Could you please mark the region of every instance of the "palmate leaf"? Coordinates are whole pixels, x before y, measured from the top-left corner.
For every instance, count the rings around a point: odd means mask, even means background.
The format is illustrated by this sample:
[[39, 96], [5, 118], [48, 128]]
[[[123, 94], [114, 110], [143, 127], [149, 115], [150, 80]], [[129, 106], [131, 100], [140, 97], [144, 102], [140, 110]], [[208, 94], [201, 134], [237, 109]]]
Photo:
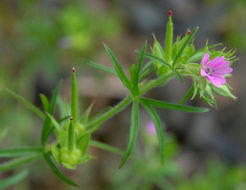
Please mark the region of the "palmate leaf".
[[49, 165], [55, 174], [63, 181], [71, 185], [78, 187], [78, 185], [74, 182], [63, 175], [62, 173], [56, 166], [53, 162], [51, 158], [51, 154], [49, 151], [48, 153], [44, 153], [43, 155], [46, 161]]
[[39, 116], [40, 118], [45, 119], [45, 114], [38, 108], [32, 104], [27, 100], [21, 96], [17, 94], [11, 90], [6, 88], [6, 92], [7, 92], [12, 96], [21, 102], [28, 108]]
[[201, 108], [197, 107], [187, 106], [178, 104], [174, 104], [169, 102], [162, 101], [146, 98], [141, 98], [141, 102], [143, 102], [147, 104], [149, 104], [156, 107], [166, 109], [180, 111], [186, 112], [199, 113], [206, 112], [210, 109], [205, 108]]
[[173, 67], [174, 68], [177, 63], [178, 58], [180, 57], [187, 46], [192, 39], [196, 33], [198, 29], [198, 26], [196, 29], [192, 31], [192, 32], [188, 37], [184, 43], [181, 48], [178, 52], [177, 55], [174, 60], [172, 65]]
[[149, 114], [151, 118], [154, 123], [158, 137], [159, 142], [160, 154], [161, 160], [163, 164], [164, 161], [164, 129], [163, 129], [161, 121], [157, 113], [150, 105], [145, 102], [140, 100], [141, 104], [142, 104]]
[[116, 73], [113, 69], [103, 65], [97, 64], [91, 61], [86, 61], [88, 62], [84, 62], [90, 66], [103, 71], [107, 72], [116, 76], [118, 76], [117, 71]]
[[133, 101], [131, 117], [131, 124], [130, 129], [129, 140], [128, 144], [127, 149], [122, 159], [121, 163], [119, 167], [120, 168], [124, 165], [131, 153], [133, 149], [137, 139], [139, 124], [139, 107], [138, 100], [134, 99]]
[[122, 82], [124, 86], [125, 86], [130, 90], [132, 91], [132, 88], [130, 82], [126, 76], [122, 68], [118, 62], [115, 56], [108, 46], [105, 44], [104, 43], [104, 47], [107, 53], [111, 59], [114, 65], [115, 70], [117, 73], [117, 74]]
[[[42, 146], [45, 146], [48, 138], [51, 133], [53, 128], [50, 128], [51, 121], [49, 117], [46, 115], [42, 130], [41, 138], [41, 142]], [[51, 101], [49, 105], [49, 114], [52, 115], [54, 114], [55, 107], [59, 92], [60, 91], [61, 83], [59, 83], [56, 88], [51, 99]]]
[[5, 149], [0, 149], [0, 157], [11, 157], [24, 156], [28, 156], [39, 153], [42, 153], [42, 148], [40, 147], [25, 147], [21, 148], [17, 148]]
[[16, 174], [13, 176], [6, 179], [0, 181], [0, 190], [5, 189], [19, 182], [25, 178], [25, 176], [26, 178], [28, 174], [27, 170], [25, 170], [21, 172], [17, 174]]

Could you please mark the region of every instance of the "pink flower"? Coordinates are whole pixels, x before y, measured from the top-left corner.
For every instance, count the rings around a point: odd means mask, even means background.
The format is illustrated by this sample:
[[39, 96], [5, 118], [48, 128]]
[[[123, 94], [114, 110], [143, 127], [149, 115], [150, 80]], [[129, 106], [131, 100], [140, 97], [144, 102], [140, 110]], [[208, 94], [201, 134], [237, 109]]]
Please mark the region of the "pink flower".
[[[146, 132], [150, 135], [156, 135], [156, 129], [154, 124], [153, 121], [149, 120], [151, 121], [148, 121], [146, 128]], [[164, 122], [163, 125], [163, 130], [167, 129], [166, 128]]]
[[146, 130], [148, 134], [152, 135], [156, 134], [156, 131], [154, 123], [151, 121], [150, 120], [147, 124], [147, 126]]
[[209, 60], [209, 54], [206, 53], [203, 58], [202, 63], [202, 67], [200, 72], [201, 76], [205, 76], [211, 83], [217, 87], [221, 87], [221, 84], [227, 83], [224, 77], [224, 75], [231, 73], [233, 70], [233, 69], [229, 67], [230, 61], [228, 61], [224, 60], [224, 56], [220, 57], [217, 57], [210, 61]]

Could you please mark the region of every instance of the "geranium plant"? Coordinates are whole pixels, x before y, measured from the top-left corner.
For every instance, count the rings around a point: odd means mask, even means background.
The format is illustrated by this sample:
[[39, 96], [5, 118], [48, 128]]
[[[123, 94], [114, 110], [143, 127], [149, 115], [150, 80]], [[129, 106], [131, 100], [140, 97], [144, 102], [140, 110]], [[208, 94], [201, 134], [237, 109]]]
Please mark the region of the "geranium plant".
[[[129, 71], [129, 77], [126, 75], [116, 57], [108, 46], [104, 44], [105, 51], [111, 59], [114, 68], [110, 68], [90, 61], [86, 63], [93, 67], [107, 72], [114, 75], [120, 79], [122, 83], [129, 91], [129, 95], [112, 108], [94, 115], [89, 114], [94, 105], [90, 105], [86, 110], [79, 110], [78, 96], [76, 75], [77, 71], [72, 67], [71, 99], [70, 103], [63, 102], [59, 96], [60, 84], [56, 87], [50, 102], [44, 94], [40, 95], [43, 107], [42, 111], [27, 101], [27, 100], [8, 89], [5, 91], [23, 103], [43, 120], [43, 126], [40, 141], [40, 147], [1, 149], [0, 156], [14, 158], [0, 165], [1, 172], [10, 170], [20, 165], [43, 157], [57, 176], [71, 185], [78, 186], [76, 183], [64, 176], [57, 166], [57, 164], [73, 171], [78, 164], [82, 164], [87, 162], [94, 157], [86, 153], [89, 146], [93, 146], [123, 155], [122, 160], [118, 167], [123, 167], [133, 151], [139, 131], [140, 119], [139, 109], [141, 105], [148, 113], [153, 122], [156, 130], [159, 143], [160, 160], [164, 164], [164, 132], [161, 120], [155, 108], [159, 108], [179, 111], [196, 113], [207, 112], [208, 108], [193, 107], [182, 104], [187, 100], [199, 96], [211, 106], [216, 106], [216, 101], [214, 97], [214, 93], [232, 98], [236, 97], [231, 94], [229, 85], [226, 83], [226, 79], [232, 71], [231, 65], [237, 59], [233, 55], [235, 51], [216, 50], [214, 49], [218, 44], [208, 46], [208, 42], [204, 48], [196, 50], [193, 43], [198, 27], [191, 31], [190, 30], [182, 37], [179, 35], [173, 43], [173, 33], [172, 12], [169, 12], [169, 20], [167, 24], [166, 34], [165, 49], [164, 50], [154, 35], [154, 42], [151, 48], [151, 52], [147, 52], [147, 43], [145, 42], [138, 54], [138, 62], [130, 66]], [[128, 146], [124, 152], [105, 144], [90, 139], [93, 133], [106, 121], [130, 105], [131, 103], [131, 121]], [[175, 77], [182, 81], [185, 76], [193, 80], [193, 85], [184, 96], [179, 103], [173, 103], [144, 97], [144, 94], [154, 88], [162, 86]], [[54, 116], [54, 111], [58, 102], [60, 110], [60, 117], [56, 119]], [[148, 79], [149, 74], [155, 72], [157, 74], [155, 79]], [[48, 140], [51, 134], [55, 134], [55, 138], [50, 144]], [[145, 64], [145, 60], [149, 61]], [[66, 104], [70, 106], [63, 106]]]

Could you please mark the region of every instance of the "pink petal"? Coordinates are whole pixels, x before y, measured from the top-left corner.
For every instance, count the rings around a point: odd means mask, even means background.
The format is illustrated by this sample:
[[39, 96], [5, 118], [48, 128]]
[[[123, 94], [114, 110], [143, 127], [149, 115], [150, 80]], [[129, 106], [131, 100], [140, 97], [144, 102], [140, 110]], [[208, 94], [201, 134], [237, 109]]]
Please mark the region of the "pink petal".
[[208, 67], [213, 67], [213, 68], [217, 65], [219, 65], [223, 63], [224, 61], [225, 60], [219, 57], [217, 57], [215, 58], [208, 63], [207, 66]]
[[232, 68], [228, 67], [219, 67], [221, 68], [217, 68], [213, 74], [218, 75], [224, 75], [232, 72], [234, 70]]
[[201, 68], [200, 74], [202, 75], [200, 76], [207, 76], [207, 74], [204, 68]]
[[206, 55], [205, 53], [202, 61], [203, 66], [204, 66], [208, 63], [210, 55], [209, 57], [209, 54], [206, 53]]
[[221, 87], [221, 83], [222, 84], [226, 83], [226, 81], [224, 77], [222, 76], [218, 76], [214, 75], [212, 76], [206, 76], [207, 79], [213, 84], [217, 87]]

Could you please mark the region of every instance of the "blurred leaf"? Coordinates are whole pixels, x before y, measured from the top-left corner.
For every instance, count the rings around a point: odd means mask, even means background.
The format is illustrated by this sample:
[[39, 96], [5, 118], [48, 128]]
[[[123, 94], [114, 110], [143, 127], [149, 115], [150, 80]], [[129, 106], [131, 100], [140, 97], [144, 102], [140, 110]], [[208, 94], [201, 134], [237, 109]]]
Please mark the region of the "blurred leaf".
[[163, 101], [156, 100], [147, 98], [141, 98], [141, 101], [147, 104], [150, 104], [156, 107], [166, 109], [178, 111], [188, 112], [199, 113], [204, 112], [206, 112], [210, 109], [205, 108], [201, 108], [188, 106], [176, 104], [171, 103]]
[[90, 105], [82, 115], [82, 116], [80, 120], [81, 123], [86, 124], [88, 122], [89, 118], [89, 116], [93, 107], [94, 104], [90, 104]]
[[143, 103], [140, 99], [141, 103], [148, 112], [151, 118], [154, 123], [158, 137], [159, 142], [160, 154], [161, 160], [163, 164], [164, 161], [164, 129], [162, 125], [161, 121], [156, 111], [148, 104], [143, 101]]
[[125, 152], [120, 165], [120, 168], [124, 165], [131, 153], [133, 149], [137, 139], [139, 124], [139, 105], [137, 100], [135, 98], [133, 101], [131, 117], [131, 122], [129, 138], [128, 146], [126, 152]]
[[0, 142], [1, 142], [3, 138], [7, 135], [8, 132], [6, 128], [4, 130], [3, 128], [0, 132]]
[[45, 118], [45, 114], [38, 108], [32, 104], [24, 98], [21, 96], [17, 94], [11, 90], [10, 89], [6, 89], [7, 92], [12, 96], [21, 102], [28, 108], [35, 113], [41, 118], [44, 120]]
[[111, 68], [108, 67], [103, 65], [97, 64], [91, 61], [86, 61], [88, 62], [84, 62], [90, 66], [103, 71], [107, 72], [116, 76], [118, 76], [117, 72]]
[[6, 171], [16, 167], [22, 164], [29, 162], [31, 162], [31, 161], [41, 157], [43, 155], [39, 153], [36, 154], [31, 156], [28, 156], [24, 157], [11, 160], [6, 162], [2, 164], [0, 164], [0, 172]]
[[[42, 146], [45, 146], [48, 138], [51, 133], [53, 128], [50, 128], [50, 124], [51, 122], [49, 117], [47, 115], [45, 118], [44, 124], [42, 130], [41, 138], [41, 142]], [[51, 99], [51, 102], [49, 106], [49, 114], [52, 115], [54, 114], [55, 107], [56, 103], [56, 99], [57, 100], [61, 85], [61, 82], [59, 82], [59, 83], [55, 89], [55, 90]]]
[[61, 129], [60, 125], [53, 116], [48, 113], [46, 113], [49, 118], [51, 122], [51, 123], [55, 129], [58, 133], [62, 130]]
[[42, 148], [38, 147], [26, 147], [22, 148], [18, 148], [4, 149], [0, 149], [0, 157], [11, 157], [22, 156], [26, 156], [39, 153], [42, 153]]
[[3, 189], [8, 188], [8, 187], [13, 185], [19, 182], [25, 178], [26, 178], [28, 174], [27, 170], [25, 170], [21, 172], [17, 174], [15, 174], [15, 175], [4, 180], [0, 181], [0, 190]]
[[99, 148], [103, 150], [105, 150], [113, 153], [118, 154], [123, 156], [124, 154], [124, 152], [114, 147], [98, 141], [95, 141], [91, 140], [89, 144], [92, 146]]
[[93, 120], [94, 120], [101, 115], [103, 115], [103, 114], [113, 108], [111, 107], [113, 106], [108, 106], [104, 108], [103, 108], [99, 111], [93, 115], [89, 118], [88, 119], [89, 122]]
[[59, 120], [58, 122], [59, 124], [67, 120], [71, 117], [71, 115], [67, 115], [69, 116], [66, 116], [60, 119]]
[[49, 165], [55, 174], [63, 181], [71, 185], [78, 187], [78, 185], [74, 182], [63, 175], [56, 166], [53, 162], [51, 158], [49, 157], [51, 156], [50, 151], [49, 153], [45, 153], [43, 154], [46, 161]]
[[46, 112], [50, 111], [49, 110], [49, 102], [47, 98], [44, 94], [40, 94], [41, 101], [43, 106], [43, 108], [45, 111]]

